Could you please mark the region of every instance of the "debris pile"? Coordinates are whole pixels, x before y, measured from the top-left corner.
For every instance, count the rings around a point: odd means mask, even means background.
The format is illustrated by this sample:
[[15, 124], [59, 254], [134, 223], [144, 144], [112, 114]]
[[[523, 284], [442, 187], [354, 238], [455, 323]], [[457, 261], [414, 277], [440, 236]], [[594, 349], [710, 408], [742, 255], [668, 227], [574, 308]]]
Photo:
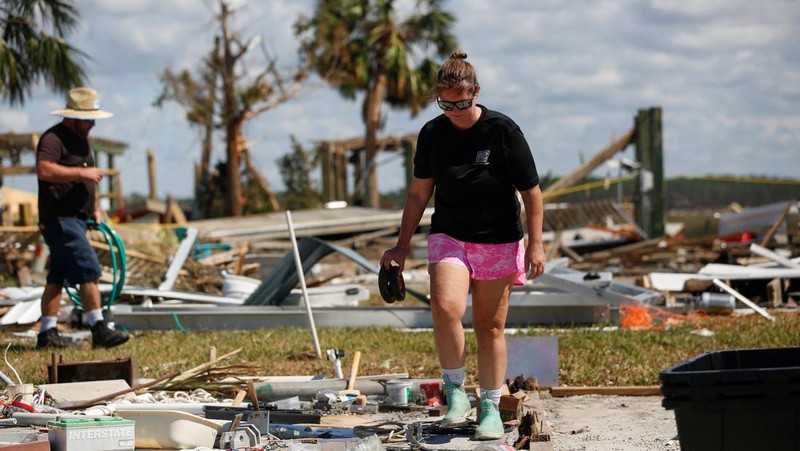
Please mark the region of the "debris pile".
[[[63, 362], [50, 368], [51, 383], [39, 385], [14, 383], [10, 380], [4, 395], [0, 435], [19, 437], [27, 443], [41, 443], [44, 449], [128, 450], [139, 449], [210, 449], [233, 450], [314, 449], [377, 450], [439, 449], [439, 444], [446, 443], [445, 449], [472, 449], [479, 444], [470, 438], [474, 434], [476, 413], [463, 423], [445, 428], [438, 425], [447, 408], [441, 404], [443, 381], [436, 379], [413, 379], [404, 374], [358, 376], [358, 350], [354, 356], [349, 378], [330, 379], [298, 376], [256, 376], [245, 366], [224, 364], [225, 360], [238, 353], [240, 349], [218, 357], [212, 348], [209, 362], [184, 371], [174, 371], [152, 380], [141, 380], [131, 386], [125, 379], [103, 378], [100, 373], [87, 368], [100, 366], [117, 370], [130, 367], [128, 362]], [[520, 444], [516, 449], [529, 449], [525, 443], [548, 441], [548, 436], [538, 421], [532, 424], [530, 418], [542, 418], [537, 391], [506, 391], [499, 406], [507, 432], [497, 445]], [[71, 373], [80, 372], [95, 379], [64, 383], [52, 377], [69, 380]], [[472, 407], [478, 405], [477, 386], [467, 386]], [[407, 387], [403, 392], [392, 389], [393, 384]], [[222, 393], [236, 393], [232, 398], [225, 398]], [[114, 378], [114, 370], [106, 373]]]

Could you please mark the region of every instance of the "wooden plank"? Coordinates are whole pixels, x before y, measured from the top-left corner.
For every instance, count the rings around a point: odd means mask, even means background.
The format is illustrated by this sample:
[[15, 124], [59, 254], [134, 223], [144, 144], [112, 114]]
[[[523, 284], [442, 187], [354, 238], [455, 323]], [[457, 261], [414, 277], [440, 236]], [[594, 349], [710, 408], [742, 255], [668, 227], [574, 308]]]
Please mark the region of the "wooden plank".
[[782, 306], [783, 300], [783, 279], [775, 278], [767, 284], [767, 296], [769, 305], [774, 308], [778, 308]]
[[788, 202], [785, 209], [781, 213], [778, 217], [762, 240], [760, 244], [762, 247], [766, 247], [780, 226], [784, 221], [790, 209], [794, 202]]
[[589, 160], [574, 171], [558, 180], [543, 191], [544, 198], [547, 199], [558, 195], [558, 191], [562, 189], [573, 185], [584, 179], [595, 169], [618, 152], [623, 150], [634, 141], [634, 130], [630, 130], [614, 141], [605, 148], [600, 151]]
[[661, 386], [596, 386], [594, 387], [551, 387], [550, 392], [553, 397], [560, 397], [586, 395], [606, 395], [629, 396], [661, 396]]
[[8, 175], [19, 175], [36, 174], [36, 166], [9, 166], [7, 167], [0, 167], [0, 177]]
[[[163, 265], [167, 263], [166, 257], [162, 256], [157, 256], [145, 254], [137, 251], [126, 248], [125, 252], [127, 257], [131, 257]], [[99, 249], [106, 251], [110, 251], [110, 247], [105, 243], [100, 242], [92, 240], [89, 240], [91, 247]]]
[[28, 233], [39, 232], [38, 226], [0, 226], [0, 233]]

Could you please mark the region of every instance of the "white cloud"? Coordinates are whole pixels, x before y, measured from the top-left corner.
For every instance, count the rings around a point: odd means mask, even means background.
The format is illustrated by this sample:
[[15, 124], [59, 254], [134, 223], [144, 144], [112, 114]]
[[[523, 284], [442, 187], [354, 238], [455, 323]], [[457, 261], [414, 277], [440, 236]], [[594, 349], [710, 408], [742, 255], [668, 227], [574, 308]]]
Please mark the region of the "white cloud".
[[[793, 1], [756, 2], [741, 0], [650, 0], [633, 3], [621, 0], [504, 0], [501, 5], [483, 0], [449, 0], [444, 3], [457, 17], [455, 33], [476, 69], [483, 88], [481, 103], [504, 112], [519, 124], [532, 146], [541, 173], [565, 174], [579, 164], [579, 153], [586, 158], [629, 129], [638, 110], [652, 106], [663, 107], [666, 175], [718, 173], [771, 175], [797, 177], [800, 118], [800, 60], [797, 56], [800, 3]], [[125, 192], [146, 191], [146, 148], [152, 148], [157, 156], [160, 194], [192, 195], [192, 163], [199, 158], [199, 133], [186, 124], [183, 111], [174, 103], [159, 109], [151, 106], [159, 91], [158, 74], [167, 67], [193, 69], [212, 45], [215, 28], [211, 17], [216, 1], [176, 0], [109, 1], [83, 0], [78, 7], [83, 17], [73, 43], [92, 57], [89, 83], [101, 92], [103, 107], [116, 115], [96, 128], [97, 135], [130, 143], [129, 151], [120, 159]], [[305, 144], [324, 139], [345, 139], [363, 135], [359, 102], [344, 101], [332, 88], [319, 88], [254, 120], [246, 129], [247, 138], [257, 142], [251, 152], [274, 188], [282, 185], [274, 160], [289, 151], [289, 134], [293, 134]], [[245, 37], [262, 36], [267, 49], [284, 65], [292, 65], [297, 45], [291, 27], [300, 13], [310, 14], [315, 3], [310, 0], [247, 1], [237, 25]], [[63, 105], [63, 97], [40, 89], [24, 108], [0, 107], [0, 130], [40, 132], [56, 121], [48, 112]], [[396, 135], [411, 133], [440, 112], [432, 105], [412, 120], [407, 111], [386, 109], [386, 126], [382, 133]], [[413, 8], [414, 0], [396, 0], [401, 15]], [[769, 158], [752, 158], [759, 152], [767, 152]]]
[[698, 29], [683, 30], [670, 39], [677, 46], [697, 50], [706, 50], [710, 51], [721, 50], [736, 50], [744, 47], [749, 48], [759, 47], [773, 42], [778, 36], [779, 31], [766, 24], [755, 24], [745, 25], [733, 23], [727, 23], [702, 27]]
[[26, 112], [17, 110], [0, 110], [0, 123], [8, 133], [23, 133], [30, 129], [30, 120]]

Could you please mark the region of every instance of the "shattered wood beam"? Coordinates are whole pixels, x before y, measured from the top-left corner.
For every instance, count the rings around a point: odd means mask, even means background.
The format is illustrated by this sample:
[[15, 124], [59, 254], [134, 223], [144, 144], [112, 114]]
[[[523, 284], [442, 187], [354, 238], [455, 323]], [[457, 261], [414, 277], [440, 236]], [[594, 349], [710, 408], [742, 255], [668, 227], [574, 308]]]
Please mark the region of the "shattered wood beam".
[[221, 264], [226, 263], [233, 260], [238, 257], [243, 249], [247, 249], [247, 246], [217, 253], [197, 261], [203, 265], [208, 266], [215, 266]]
[[628, 396], [661, 396], [661, 386], [602, 386], [600, 387], [551, 387], [550, 392], [553, 397], [561, 397], [587, 395], [605, 395]]
[[623, 150], [632, 143], [634, 135], [634, 131], [630, 130], [614, 141], [605, 148], [600, 151], [588, 161], [571, 173], [561, 178], [542, 191], [545, 198], [553, 197], [553, 193], [559, 190], [573, 185], [583, 180], [595, 169], [618, 152]]
[[[153, 263], [162, 264], [166, 264], [166, 258], [162, 256], [157, 256], [145, 254], [131, 249], [125, 249], [126, 256], [148, 261]], [[89, 240], [91, 247], [99, 249], [106, 251], [110, 251], [110, 247], [105, 243], [100, 242], [92, 240]]]
[[399, 230], [399, 226], [394, 226], [371, 232], [362, 234], [349, 238], [333, 242], [340, 246], [351, 247], [358, 249], [368, 244], [373, 240], [397, 233]]
[[785, 209], [781, 213], [773, 224], [770, 229], [762, 240], [760, 244], [762, 247], [766, 247], [780, 226], [785, 220], [790, 209], [794, 202], [788, 202]]
[[198, 374], [200, 374], [215, 366], [219, 362], [242, 351], [243, 347], [210, 361], [178, 374], [173, 373], [171, 377], [163, 379], [156, 384], [153, 384], [152, 387], [160, 386], [166, 388], [176, 383], [190, 379]]
[[79, 404], [68, 406], [61, 406], [60, 408], [67, 410], [76, 410], [85, 409], [96, 405], [104, 401], [115, 398], [119, 396], [156, 385], [164, 381], [179, 375], [180, 371], [176, 370], [146, 383], [138, 384], [127, 389], [104, 395], [100, 397]]
[[15, 175], [36, 174], [36, 166], [10, 166], [8, 167], [0, 167], [0, 177], [7, 175]]
[[157, 200], [158, 198], [156, 184], [156, 167], [154, 155], [151, 149], [147, 148], [147, 160], [149, 191], [149, 200]]

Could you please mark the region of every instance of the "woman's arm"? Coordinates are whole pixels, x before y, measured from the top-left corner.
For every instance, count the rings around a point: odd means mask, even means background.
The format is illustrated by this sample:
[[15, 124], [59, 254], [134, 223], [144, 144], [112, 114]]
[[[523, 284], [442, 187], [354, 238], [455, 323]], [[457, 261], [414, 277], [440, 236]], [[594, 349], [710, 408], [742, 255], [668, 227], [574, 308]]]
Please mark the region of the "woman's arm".
[[529, 272], [528, 279], [536, 278], [544, 272], [545, 260], [545, 255], [542, 240], [543, 208], [543, 199], [540, 187], [538, 185], [530, 189], [520, 192], [525, 208], [525, 216], [528, 238], [528, 244], [526, 248], [525, 259], [526, 270]]
[[434, 190], [434, 179], [430, 178], [422, 179], [414, 177], [410, 186], [407, 194], [403, 211], [397, 244], [392, 248], [386, 251], [380, 261], [381, 266], [388, 268], [393, 260], [400, 266], [400, 270], [403, 270], [406, 257], [409, 250], [411, 238], [418, 226], [420, 221]]

